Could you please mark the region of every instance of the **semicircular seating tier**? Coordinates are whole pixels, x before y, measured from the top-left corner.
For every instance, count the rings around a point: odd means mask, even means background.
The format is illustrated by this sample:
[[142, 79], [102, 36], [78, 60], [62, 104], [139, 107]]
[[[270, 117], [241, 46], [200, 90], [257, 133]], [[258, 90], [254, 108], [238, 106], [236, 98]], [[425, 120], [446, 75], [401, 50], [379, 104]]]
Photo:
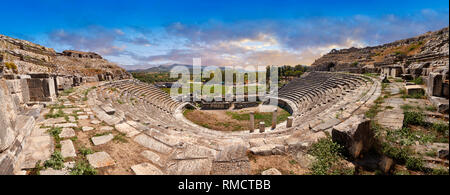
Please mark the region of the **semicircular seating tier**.
[[[320, 72], [308, 72], [301, 77], [293, 80], [278, 90], [278, 101], [291, 109], [294, 120], [292, 127], [287, 128], [285, 122], [278, 124], [275, 130], [267, 129], [264, 133], [244, 131], [227, 132], [211, 130], [192, 123], [183, 116], [183, 111], [189, 103], [176, 101], [165, 92], [153, 85], [133, 80], [125, 80], [102, 83], [88, 92], [88, 103], [98, 118], [109, 125], [116, 125], [125, 123], [138, 132], [143, 133], [167, 147], [174, 149], [183, 144], [193, 145], [210, 149], [219, 152], [231, 144], [240, 143], [248, 147], [260, 146], [255, 140], [264, 139], [263, 144], [285, 144], [286, 139], [297, 131], [306, 134], [327, 130], [351, 116], [353, 112], [368, 102], [373, 102], [380, 93], [380, 84], [378, 80], [355, 74]], [[126, 132], [131, 137], [137, 135], [130, 132]]]

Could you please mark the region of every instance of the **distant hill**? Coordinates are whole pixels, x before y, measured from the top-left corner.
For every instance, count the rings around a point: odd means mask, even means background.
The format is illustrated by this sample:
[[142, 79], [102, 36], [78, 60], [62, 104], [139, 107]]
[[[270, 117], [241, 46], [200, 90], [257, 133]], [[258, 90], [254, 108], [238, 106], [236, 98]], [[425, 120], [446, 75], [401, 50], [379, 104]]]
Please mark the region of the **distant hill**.
[[[168, 72], [174, 68], [174, 67], [181, 66], [187, 67], [190, 71], [192, 71], [193, 65], [181, 64], [174, 64], [170, 65], [160, 65], [156, 67], [146, 68], [136, 68], [136, 66], [135, 66], [128, 68], [126, 66], [122, 66], [129, 72]], [[226, 68], [222, 67], [218, 67], [223, 70]], [[207, 66], [202, 66], [202, 68], [205, 68]]]

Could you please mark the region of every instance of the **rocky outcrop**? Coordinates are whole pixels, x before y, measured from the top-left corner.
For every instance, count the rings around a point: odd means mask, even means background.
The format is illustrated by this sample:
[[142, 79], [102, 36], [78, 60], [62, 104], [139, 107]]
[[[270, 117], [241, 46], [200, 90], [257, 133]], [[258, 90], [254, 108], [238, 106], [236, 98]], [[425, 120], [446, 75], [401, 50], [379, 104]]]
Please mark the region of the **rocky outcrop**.
[[435, 32], [429, 32], [419, 36], [390, 43], [378, 46], [362, 48], [353, 48], [338, 50], [334, 49], [329, 53], [316, 60], [312, 65], [316, 70], [347, 71], [353, 72], [376, 71], [378, 67], [397, 64], [407, 68], [411, 65], [414, 67], [423, 65], [427, 63], [427, 66], [434, 68], [444, 67], [449, 65], [448, 61], [449, 57], [449, 28], [447, 27]]

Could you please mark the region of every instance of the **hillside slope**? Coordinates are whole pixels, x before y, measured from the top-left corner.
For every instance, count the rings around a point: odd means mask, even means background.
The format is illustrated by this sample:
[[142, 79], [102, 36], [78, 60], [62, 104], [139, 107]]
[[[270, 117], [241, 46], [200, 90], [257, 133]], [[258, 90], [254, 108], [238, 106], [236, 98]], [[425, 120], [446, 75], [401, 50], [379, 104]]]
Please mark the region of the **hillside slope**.
[[447, 27], [434, 32], [429, 32], [412, 38], [401, 40], [378, 46], [362, 48], [353, 48], [337, 50], [333, 50], [329, 53], [316, 60], [311, 66], [316, 68], [316, 70], [331, 70], [342, 71], [355, 69], [359, 69], [363, 67], [371, 68], [375, 68], [387, 65], [398, 65], [407, 66], [413, 63], [430, 63], [431, 67], [439, 67], [448, 66], [449, 48], [449, 28]]

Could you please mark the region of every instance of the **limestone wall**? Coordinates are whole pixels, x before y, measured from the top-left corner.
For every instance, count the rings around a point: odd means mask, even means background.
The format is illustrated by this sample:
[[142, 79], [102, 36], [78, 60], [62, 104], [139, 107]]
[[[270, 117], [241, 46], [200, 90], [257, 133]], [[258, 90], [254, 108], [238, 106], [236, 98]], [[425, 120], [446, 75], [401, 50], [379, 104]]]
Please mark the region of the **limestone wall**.
[[[22, 79], [9, 81], [8, 80], [0, 79], [0, 175], [13, 174], [15, 168], [17, 168], [15, 165], [23, 148], [25, 143], [24, 140], [30, 134], [35, 122], [35, 118], [32, 116], [28, 116], [25, 114], [19, 114], [20, 106], [17, 102], [23, 102], [23, 93], [19, 90], [22, 90], [21, 85], [24, 81]], [[21, 98], [21, 100], [16, 100]]]

